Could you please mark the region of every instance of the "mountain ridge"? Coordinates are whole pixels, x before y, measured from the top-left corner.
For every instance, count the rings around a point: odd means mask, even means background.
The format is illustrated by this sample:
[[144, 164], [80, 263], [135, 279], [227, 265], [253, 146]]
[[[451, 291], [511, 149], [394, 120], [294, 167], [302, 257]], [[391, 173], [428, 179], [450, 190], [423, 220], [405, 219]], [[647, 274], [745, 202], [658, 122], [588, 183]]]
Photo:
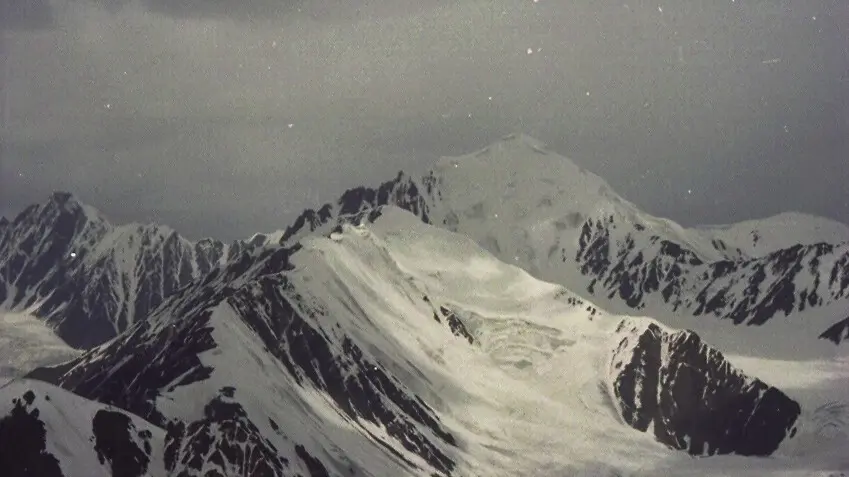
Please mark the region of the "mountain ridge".
[[[264, 475], [493, 475], [569, 475], [593, 469], [619, 474], [679, 456], [724, 454], [773, 455], [798, 436], [799, 404], [780, 390], [744, 376], [756, 392], [749, 396], [730, 385], [739, 371], [688, 332], [675, 333], [650, 319], [611, 317], [557, 284], [540, 282], [520, 268], [501, 262], [471, 239], [426, 224], [402, 209], [384, 206], [360, 225], [343, 224], [329, 233], [304, 239], [296, 250], [277, 248], [232, 264], [170, 297], [146, 320], [136, 321], [124, 334], [70, 362], [34, 371], [29, 377], [56, 383], [80, 396], [129, 411], [157, 427], [161, 442], [163, 475], [250, 475], [251, 469]], [[744, 419], [757, 414], [758, 393], [769, 391], [777, 395], [775, 420]], [[724, 430], [743, 437], [738, 442], [686, 424], [697, 416], [697, 422], [728, 422]], [[655, 422], [652, 432], [616, 409], [638, 404], [635, 414]], [[735, 401], [734, 414], [725, 406], [696, 406], [705, 392], [722, 402]], [[679, 348], [663, 350], [644, 338], [646, 328]], [[663, 396], [665, 404], [656, 410], [646, 401], [627, 398], [648, 393]], [[667, 378], [653, 383], [638, 378], [654, 370]], [[584, 440], [570, 439], [569, 428], [584, 433]], [[589, 443], [605, 440], [604, 450]]]
[[[777, 316], [849, 298], [849, 243], [826, 244], [814, 238], [779, 249], [789, 220], [800, 220], [796, 213], [711, 231], [686, 229], [669, 220], [650, 216], [616, 194], [604, 180], [545, 148], [541, 141], [516, 133], [465, 156], [441, 158], [421, 179], [402, 173], [376, 187], [356, 187], [343, 192], [336, 202], [304, 210], [287, 228], [227, 244], [209, 238], [191, 243], [166, 226], [112, 225], [95, 209], [81, 203], [70, 193], [53, 193], [45, 206], [32, 205], [0, 231], [0, 280], [10, 283], [0, 289], [0, 301], [15, 311], [36, 306], [35, 314], [47, 320], [73, 346], [85, 348], [105, 341], [157, 306], [164, 297], [230, 261], [261, 252], [266, 247], [291, 246], [305, 236], [353, 220], [382, 205], [396, 205], [433, 224], [468, 235], [504, 261], [518, 264], [541, 279], [557, 282], [622, 314], [631, 311], [664, 315], [685, 312], [692, 316], [713, 315], [733, 323], [761, 324]], [[849, 324], [835, 316], [819, 325], [819, 337], [839, 343], [849, 337]], [[80, 335], [63, 316], [74, 314], [96, 331]], [[760, 223], [771, 224], [754, 245], [745, 230]], [[17, 256], [41, 240], [47, 258]], [[838, 236], [840, 227], [824, 218], [808, 218], [821, 229], [830, 223], [830, 237]], [[110, 297], [107, 305], [93, 304], [93, 295]], [[64, 240], [49, 236], [48, 230], [64, 229]], [[47, 225], [26, 218], [40, 213]], [[78, 210], [68, 216], [54, 211], [58, 208]], [[82, 259], [83, 252], [90, 257], [93, 248], [100, 260]], [[772, 275], [770, 269], [783, 270], [784, 275]], [[81, 256], [67, 257], [79, 247]], [[37, 230], [26, 237], [26, 227]], [[74, 234], [76, 226], [89, 227]], [[62, 265], [50, 271], [49, 263]]]
[[[23, 475], [87, 477], [93, 474], [159, 477], [254, 475], [272, 476], [351, 477], [366, 475], [432, 476], [693, 475], [826, 475], [845, 470], [845, 449], [849, 443], [845, 343], [849, 335], [849, 244], [812, 240], [775, 248], [780, 227], [769, 229], [752, 245], [747, 224], [728, 233], [695, 231], [645, 213], [616, 194], [605, 182], [524, 135], [514, 135], [463, 157], [442, 159], [420, 178], [402, 172], [375, 187], [349, 188], [334, 202], [306, 210], [287, 228], [227, 244], [209, 239], [188, 241], [168, 226], [115, 225], [68, 193], [57, 193], [0, 227], [0, 302], [15, 313], [30, 312], [82, 351], [59, 349], [71, 359], [57, 364], [55, 356], [33, 357], [34, 370], [0, 386], [0, 469]], [[788, 350], [779, 360], [766, 356], [771, 349]]]
[[[696, 234], [666, 219], [651, 217], [614, 193], [607, 183], [561, 156], [548, 152], [540, 142], [521, 134], [507, 136], [501, 141], [464, 156], [443, 158], [419, 180], [403, 173], [375, 188], [357, 188], [343, 194], [339, 207], [329, 204], [336, 215], [358, 213], [387, 203], [410, 210], [426, 222], [468, 235], [504, 261], [517, 263], [537, 277], [586, 292], [604, 305], [624, 314], [630, 309], [661, 314], [677, 313], [683, 305], [693, 316], [711, 314], [739, 324], [742, 314], [759, 313], [758, 323], [808, 307], [846, 300], [849, 252], [847, 239], [830, 245], [813, 236], [785, 249], [779, 248], [785, 230], [762, 231], [757, 248], [747, 242], [734, 244], [733, 237]], [[849, 335], [849, 327], [831, 327], [838, 317], [820, 325], [820, 336], [839, 343]], [[768, 277], [764, 271], [774, 268], [789, 270], [789, 277]], [[703, 268], [698, 279], [683, 277], [692, 265]], [[832, 224], [835, 230], [843, 230], [841, 225], [814, 216], [812, 222]], [[736, 284], [717, 287], [719, 277], [732, 278]], [[489, 191], [506, 192], [493, 198]], [[567, 171], [564, 181], [557, 171]], [[508, 166], [492, 168], [493, 162]], [[777, 295], [770, 294], [771, 289], [782, 291]]]
[[209, 239], [192, 242], [180, 237], [172, 227], [155, 224], [112, 224], [95, 209], [81, 203], [70, 193], [58, 192], [51, 195], [46, 203], [28, 207], [0, 231], [0, 300], [6, 309], [29, 312], [45, 320], [67, 342], [77, 348], [91, 347], [111, 338], [160, 304], [165, 297], [217, 267], [236, 259], [242, 254], [261, 249], [267, 244], [261, 241], [224, 243]]

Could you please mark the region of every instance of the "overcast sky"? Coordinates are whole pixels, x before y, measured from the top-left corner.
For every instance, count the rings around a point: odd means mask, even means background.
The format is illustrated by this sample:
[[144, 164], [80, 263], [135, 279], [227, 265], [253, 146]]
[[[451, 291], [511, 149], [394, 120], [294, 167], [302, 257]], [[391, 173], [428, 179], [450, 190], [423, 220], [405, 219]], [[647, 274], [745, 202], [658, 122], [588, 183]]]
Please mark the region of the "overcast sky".
[[3, 116], [0, 131], [0, 214], [11, 216], [57, 189], [71, 191], [118, 222], [155, 221], [173, 226], [190, 237], [208, 236], [229, 239], [285, 227], [304, 207], [335, 199], [346, 187], [377, 184], [401, 169], [420, 174], [439, 156], [471, 152], [513, 131], [526, 132], [608, 181], [622, 195], [651, 213], [687, 224], [730, 222], [794, 209], [849, 222], [849, 3], [844, 0], [630, 0], [623, 2], [539, 0], [384, 0], [277, 0], [0, 0]]

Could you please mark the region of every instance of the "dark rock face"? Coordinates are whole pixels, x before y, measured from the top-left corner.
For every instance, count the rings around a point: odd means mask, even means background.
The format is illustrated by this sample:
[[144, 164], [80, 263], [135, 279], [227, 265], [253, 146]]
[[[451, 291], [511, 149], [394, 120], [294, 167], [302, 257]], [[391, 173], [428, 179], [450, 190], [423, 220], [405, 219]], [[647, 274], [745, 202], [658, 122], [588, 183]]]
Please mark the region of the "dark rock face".
[[475, 343], [474, 337], [469, 332], [463, 322], [454, 311], [445, 306], [440, 306], [437, 308], [427, 295], [422, 297], [423, 301], [431, 307], [433, 319], [442, 325], [444, 318], [446, 323], [452, 334], [465, 340], [471, 345]]
[[137, 430], [129, 417], [123, 413], [105, 410], [100, 410], [95, 414], [92, 424], [92, 432], [95, 438], [94, 447], [101, 463], [109, 463], [113, 477], [142, 477], [147, 475], [152, 447], [150, 430]]
[[49, 453], [46, 448], [46, 435], [45, 424], [39, 417], [39, 409], [32, 407], [35, 396], [32, 391], [27, 391], [23, 396], [13, 399], [14, 406], [9, 414], [0, 418], [0, 468], [2, 475], [10, 477], [64, 477], [56, 457]]
[[306, 465], [312, 477], [329, 477], [329, 474], [321, 461], [310, 455], [302, 445], [295, 445], [295, 451], [298, 456]]
[[[325, 312], [319, 308], [313, 308], [303, 317], [292, 304], [299, 304], [299, 309], [310, 309], [285, 276], [262, 276], [251, 290], [240, 291], [229, 300], [229, 304], [245, 319], [246, 324], [259, 335], [269, 350], [288, 370], [295, 382], [302, 386], [309, 383], [316, 388], [325, 391], [341, 410], [352, 419], [364, 419], [384, 427], [389, 435], [399, 441], [404, 448], [419, 455], [437, 469], [449, 474], [456, 464], [427, 435], [422, 433], [413, 422], [423, 425], [438, 439], [452, 446], [456, 445], [454, 437], [444, 429], [432, 411], [422, 405], [420, 399], [408, 390], [377, 363], [366, 358], [359, 346], [346, 336], [341, 341], [342, 354], [333, 354], [333, 341], [320, 329], [311, 324]], [[385, 399], [403, 413], [399, 414], [383, 403]]]
[[287, 227], [281, 239], [279, 244], [283, 245], [289, 242], [296, 234], [304, 232], [312, 232], [332, 219], [332, 208], [330, 204], [326, 204], [317, 211], [311, 209], [307, 209], [297, 218], [293, 224]]
[[849, 316], [830, 327], [820, 335], [820, 338], [827, 339], [837, 344], [841, 343], [842, 341], [849, 340]]
[[458, 318], [454, 312], [443, 306], [440, 306], [440, 311], [444, 317], [445, 317], [452, 332], [455, 336], [459, 336], [465, 338], [469, 344], [474, 344], [474, 338], [467, 330], [462, 321]]
[[285, 476], [289, 466], [288, 460], [280, 456], [276, 447], [261, 434], [239, 403], [234, 401], [232, 392], [223, 391], [205, 406], [203, 419], [186, 424], [181, 421], [170, 422], [165, 447], [165, 466], [169, 473], [182, 477], [243, 475], [260, 476]]
[[688, 331], [667, 332], [654, 323], [647, 325], [626, 318], [619, 326], [616, 333], [621, 339], [611, 361], [613, 391], [625, 421], [638, 430], [647, 431], [651, 426], [658, 441], [694, 455], [737, 454], [751, 456], [767, 456], [773, 453], [785, 438], [795, 433], [794, 425], [801, 411], [799, 404], [777, 389], [737, 371], [728, 363], [720, 352], [703, 343], [695, 333]]
[[[223, 264], [260, 253], [269, 242], [269, 237], [259, 234], [249, 241], [237, 241], [229, 245], [210, 239], [190, 242], [169, 229], [152, 225], [114, 227], [95, 211], [81, 204], [69, 193], [57, 192], [45, 204], [28, 207], [11, 222], [6, 221], [0, 228], [0, 300], [15, 310], [35, 306], [35, 314], [56, 328], [57, 334], [73, 347], [87, 349], [109, 340], [138, 320], [143, 320], [172, 293], [213, 272]], [[285, 231], [278, 245], [295, 243], [302, 234], [312, 231], [336, 218], [344, 221], [347, 217], [386, 204], [397, 205], [413, 212], [428, 222], [428, 206], [415, 181], [400, 172], [397, 177], [374, 188], [362, 187], [346, 191], [337, 202], [336, 209], [328, 203], [316, 210], [307, 209]], [[7, 283], [16, 291], [15, 296], [7, 297]]]
[[[626, 232], [621, 240], [614, 240], [611, 235], [618, 227], [612, 215], [600, 220], [589, 219], [583, 224], [575, 259], [582, 274], [592, 278], [587, 290], [594, 294], [605, 294], [609, 298], [618, 297], [630, 308], [641, 309], [647, 296], [657, 293], [675, 310], [682, 305], [681, 300], [685, 275], [690, 269], [704, 264], [695, 253], [655, 235], [649, 237], [649, 248], [639, 250], [636, 245], [639, 231]], [[565, 263], [567, 258], [563, 249], [562, 258]]]
[[395, 179], [383, 183], [376, 189], [365, 187], [360, 187], [348, 190], [338, 199], [339, 209], [338, 215], [354, 215], [368, 208], [372, 208], [383, 205], [394, 205], [409, 211], [422, 219], [425, 223], [429, 223], [427, 203], [419, 191], [415, 181], [401, 172], [399, 172]]
[[314, 231], [323, 225], [333, 222], [359, 222], [364, 219], [373, 221], [375, 217], [370, 215], [372, 211], [386, 205], [393, 205], [409, 211], [426, 223], [430, 223], [430, 208], [428, 200], [439, 192], [434, 189], [435, 181], [432, 175], [423, 181], [426, 191], [421, 191], [417, 181], [400, 171], [395, 178], [380, 184], [377, 188], [367, 187], [358, 187], [345, 191], [336, 202], [335, 205], [325, 204], [317, 211], [307, 208], [292, 225], [287, 228], [281, 240], [281, 244], [290, 245], [305, 233]]
[[[849, 298], [849, 244], [835, 245], [827, 244], [799, 245], [773, 252], [763, 257], [730, 259], [705, 263], [693, 251], [657, 236], [649, 236], [649, 246], [642, 249], [636, 246], [636, 230], [624, 233], [623, 238], [614, 240], [611, 233], [618, 228], [611, 215], [601, 220], [589, 220], [584, 223], [574, 258], [582, 274], [590, 278], [588, 292], [619, 298], [631, 309], [639, 310], [652, 298], [667, 303], [673, 311], [686, 310], [697, 316], [709, 314], [732, 321], [736, 324], [761, 325], [775, 317]], [[844, 338], [838, 331], [830, 330], [821, 336], [838, 342]], [[564, 248], [562, 258], [565, 263], [568, 257]], [[822, 263], [834, 263], [829, 268]]]
[[[138, 323], [106, 346], [98, 348], [65, 365], [35, 370], [30, 377], [48, 380], [89, 399], [118, 406], [168, 430], [167, 465], [178, 475], [197, 475], [205, 462], [219, 467], [223, 476], [247, 470], [258, 472], [250, 475], [288, 475], [287, 462], [256, 457], [280, 454], [261, 434], [233, 396], [238, 397], [239, 390], [229, 386], [210, 398], [202, 419], [194, 422], [176, 421], [156, 407], [157, 398], [179, 387], [206, 381], [214, 377], [216, 370], [203, 365], [198, 355], [206, 351], [224, 352], [211, 337], [215, 324], [210, 320], [214, 307], [227, 306], [256, 336], [257, 352], [269, 354], [289, 372], [292, 386], [308, 386], [323, 392], [335, 403], [338, 410], [354, 422], [368, 421], [384, 428], [395, 444], [390, 445], [374, 435], [374, 439], [394, 452], [397, 445], [416, 454], [445, 475], [450, 475], [456, 464], [444, 449], [456, 446], [455, 438], [445, 429], [432, 409], [360, 348], [352, 338], [328, 333], [319, 326], [325, 313], [321, 305], [304, 299], [287, 278], [289, 250], [281, 248], [231, 263], [226, 269], [175, 294], [146, 320]], [[321, 475], [325, 464], [317, 458], [310, 459], [298, 454], [314, 475]]]
[[30, 206], [0, 230], [0, 284], [9, 283], [16, 294], [7, 298], [7, 286], [0, 286], [0, 300], [15, 310], [36, 306], [34, 314], [56, 328], [57, 334], [71, 346], [86, 349], [103, 343], [138, 320], [142, 320], [171, 294], [243, 253], [252, 253], [263, 248], [265, 243], [247, 243], [239, 241], [229, 245], [210, 239], [190, 242], [167, 228], [154, 225], [113, 226], [95, 211], [81, 204], [69, 194], [56, 192], [45, 204]]

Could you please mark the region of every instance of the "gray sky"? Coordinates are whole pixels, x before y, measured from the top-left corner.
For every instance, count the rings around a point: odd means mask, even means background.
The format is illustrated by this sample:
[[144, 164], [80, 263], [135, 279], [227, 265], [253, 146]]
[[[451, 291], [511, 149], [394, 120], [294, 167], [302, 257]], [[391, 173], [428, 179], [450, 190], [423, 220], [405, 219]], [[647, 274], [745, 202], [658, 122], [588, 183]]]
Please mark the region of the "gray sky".
[[227, 239], [285, 227], [304, 207], [335, 199], [344, 188], [388, 180], [400, 169], [421, 174], [438, 156], [468, 153], [512, 131], [526, 132], [608, 180], [618, 192], [651, 213], [687, 224], [731, 222], [795, 209], [849, 222], [849, 3], [843, 0], [701, 0], [602, 2], [595, 0], [372, 1], [288, 0], [0, 0], [3, 117], [0, 171], [0, 214], [10, 216], [56, 189], [69, 190], [117, 221], [155, 221], [168, 224], [193, 238], [204, 235]]

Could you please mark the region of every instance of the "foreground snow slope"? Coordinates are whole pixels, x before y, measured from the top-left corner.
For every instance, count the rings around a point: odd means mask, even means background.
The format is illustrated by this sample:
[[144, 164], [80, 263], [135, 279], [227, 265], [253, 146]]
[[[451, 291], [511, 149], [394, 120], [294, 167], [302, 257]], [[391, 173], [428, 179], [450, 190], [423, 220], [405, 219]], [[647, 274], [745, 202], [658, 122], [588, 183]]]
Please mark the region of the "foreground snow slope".
[[[43, 369], [34, 374], [85, 397], [121, 407], [165, 430], [163, 466], [167, 475], [252, 475], [434, 475], [478, 476], [649, 475], [765, 475], [773, 472], [835, 470], [842, 464], [818, 446], [793, 445], [797, 442], [839, 443], [840, 433], [824, 434], [810, 410], [847, 396], [834, 388], [804, 401], [738, 372], [693, 333], [670, 330], [649, 319], [610, 316], [562, 286], [540, 282], [521, 269], [498, 261], [467, 237], [425, 225], [415, 217], [391, 206], [369, 215], [366, 226], [343, 226], [326, 237], [304, 238], [301, 248], [274, 250], [236, 262], [175, 295], [145, 321], [67, 365]], [[696, 454], [732, 451], [773, 455], [768, 458], [718, 456], [693, 460], [683, 450]], [[721, 422], [724, 427], [692, 428], [691, 422]], [[705, 395], [733, 406], [701, 405]], [[770, 404], [760, 407], [761, 396], [769, 396]], [[657, 405], [643, 396], [658, 396]], [[775, 419], [760, 419], [768, 411]]]
[[46, 383], [30, 380], [17, 380], [0, 389], [0, 428], [0, 473], [5, 476], [61, 477], [66, 476], [124, 476], [153, 477], [164, 476], [162, 445], [165, 435], [163, 431], [147, 422], [122, 410], [90, 401]]
[[[820, 346], [797, 343], [793, 350], [792, 338], [785, 340], [777, 336], [784, 332], [789, 336], [798, 335], [798, 327], [788, 333], [777, 325], [769, 340], [753, 338], [765, 335], [752, 328], [743, 328], [749, 332], [740, 341], [716, 322], [704, 327], [721, 350], [729, 350], [728, 361], [751, 376], [756, 376], [786, 392], [805, 409], [797, 430], [799, 438], [787, 440], [778, 455], [802, 455], [820, 445], [819, 450], [828, 449], [833, 459], [810, 465], [810, 469], [848, 469], [849, 461], [843, 460], [835, 450], [849, 448], [846, 432], [849, 419], [849, 354], [825, 343]], [[439, 291], [440, 295], [468, 307], [469, 297], [477, 295], [480, 289], [496, 294], [473, 301], [480, 303], [492, 303], [493, 299], [504, 297], [508, 302], [547, 303], [545, 295], [526, 294], [532, 290], [555, 286], [534, 280], [520, 269], [502, 265], [506, 271], [499, 275], [494, 269], [484, 275], [492, 285], [479, 288], [479, 282], [467, 280], [468, 274], [475, 274], [487, 261], [476, 261], [475, 247], [453, 234], [428, 229], [428, 234], [422, 234], [412, 217], [389, 207], [381, 212], [392, 220], [378, 220], [368, 227], [387, 242], [387, 247], [400, 264], [405, 264], [419, 276], [422, 282]], [[579, 319], [561, 321], [550, 318], [559, 314], [539, 309], [534, 313], [518, 311], [521, 316], [539, 316], [546, 327], [555, 324], [581, 342], [608, 335], [618, 346], [624, 325], [643, 329], [653, 326], [672, 332], [650, 320], [632, 318], [620, 320], [596, 310], [595, 305], [589, 304], [590, 314]], [[728, 457], [705, 459], [705, 467], [696, 466], [690, 475], [721, 470], [719, 475], [745, 475], [739, 466], [748, 467], [756, 464]], [[548, 370], [560, 364], [564, 368], [572, 368], [595, 361], [589, 356], [579, 357], [562, 352], [555, 355], [563, 361], [552, 360], [541, 367]], [[784, 464], [797, 471], [807, 467], [808, 463], [784, 461], [784, 457], [775, 456], [776, 461], [760, 461], [751, 476], [771, 469], [777, 472]], [[810, 359], [793, 361], [758, 356], [764, 351], [757, 343], [782, 343], [784, 354], [792, 358], [804, 355]], [[493, 277], [510, 276], [512, 271], [529, 280], [528, 285], [516, 287], [510, 279], [498, 284]], [[555, 295], [577, 303], [584, 300], [561, 287], [555, 287], [561, 291]], [[442, 262], [446, 242], [456, 254], [453, 263]], [[446, 237], [439, 241], [442, 245], [426, 246], [428, 239], [440, 235]], [[687, 348], [681, 348], [668, 354], [666, 361], [679, 357]], [[511, 335], [502, 341], [506, 346], [516, 346], [516, 335]], [[525, 295], [523, 299], [509, 294], [514, 290]], [[685, 474], [680, 467], [668, 475]], [[439, 250], [430, 255], [424, 250]], [[462, 249], [461, 243], [466, 244], [470, 249]], [[749, 348], [741, 345], [747, 339]], [[455, 266], [465, 262], [465, 266]]]

